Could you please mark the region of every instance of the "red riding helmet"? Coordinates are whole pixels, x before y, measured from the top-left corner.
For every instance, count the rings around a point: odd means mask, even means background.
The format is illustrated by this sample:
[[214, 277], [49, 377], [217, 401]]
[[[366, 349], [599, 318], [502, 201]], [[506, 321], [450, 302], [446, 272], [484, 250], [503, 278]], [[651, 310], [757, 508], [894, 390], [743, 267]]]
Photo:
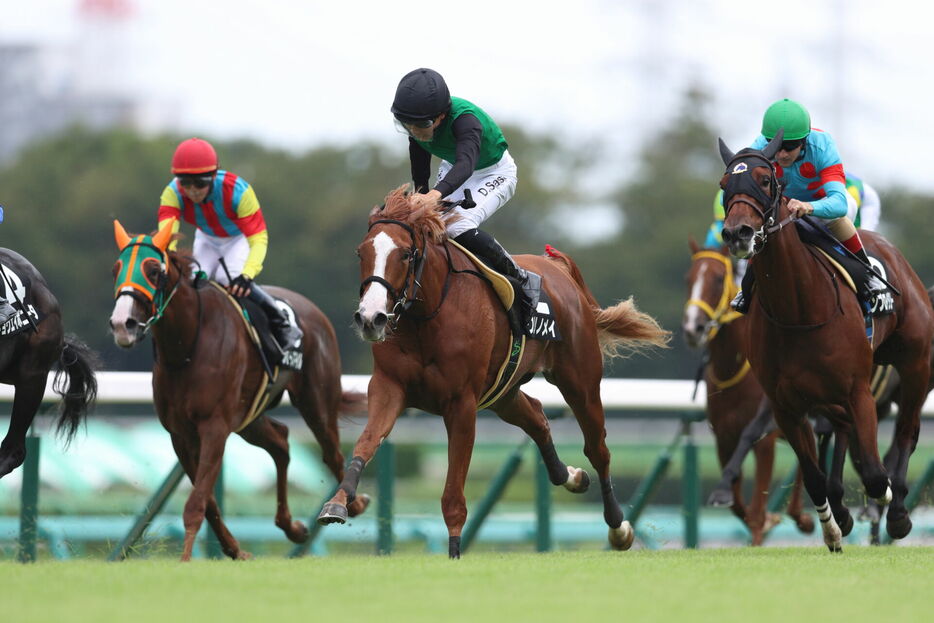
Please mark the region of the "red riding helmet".
[[191, 138], [180, 143], [175, 152], [172, 161], [172, 171], [173, 175], [188, 174], [201, 174], [212, 173], [218, 169], [218, 159], [215, 151], [211, 144], [200, 138]]

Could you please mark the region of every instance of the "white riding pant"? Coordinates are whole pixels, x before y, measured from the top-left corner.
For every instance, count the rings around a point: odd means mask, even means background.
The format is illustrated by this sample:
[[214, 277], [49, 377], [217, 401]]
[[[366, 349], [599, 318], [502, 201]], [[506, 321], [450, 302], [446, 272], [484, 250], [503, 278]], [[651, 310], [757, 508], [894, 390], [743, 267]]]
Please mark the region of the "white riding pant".
[[859, 209], [860, 221], [860, 228], [875, 231], [877, 230], [879, 222], [881, 210], [881, 203], [880, 198], [876, 190], [869, 185], [863, 182], [863, 196], [862, 203]]
[[[249, 252], [249, 244], [245, 235], [240, 235], [224, 238], [212, 236], [196, 228], [193, 245], [193, 255], [209, 278], [214, 280], [224, 285], [229, 285], [229, 280], [239, 276], [246, 262]], [[222, 257], [227, 268], [226, 272], [220, 262]]]
[[[517, 166], [507, 150], [496, 164], [476, 171], [460, 186], [443, 199], [450, 201], [458, 201], [464, 198], [464, 190], [469, 189], [477, 206], [468, 210], [458, 206], [444, 217], [447, 222], [456, 214], [459, 218], [455, 221], [449, 223], [446, 229], [449, 238], [453, 238], [471, 229], [476, 228], [491, 216], [514, 195], [517, 183]], [[439, 182], [449, 172], [453, 165], [442, 159], [438, 173]]]

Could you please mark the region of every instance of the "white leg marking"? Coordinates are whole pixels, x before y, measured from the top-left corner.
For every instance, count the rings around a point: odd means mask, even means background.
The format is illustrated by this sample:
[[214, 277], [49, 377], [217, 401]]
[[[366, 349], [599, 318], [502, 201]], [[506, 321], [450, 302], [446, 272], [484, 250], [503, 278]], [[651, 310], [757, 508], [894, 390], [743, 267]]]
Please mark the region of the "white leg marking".
[[830, 510], [829, 505], [826, 501], [823, 504], [816, 507], [819, 517], [822, 529], [824, 541], [831, 552], [842, 552], [842, 533], [839, 527], [836, 523]]

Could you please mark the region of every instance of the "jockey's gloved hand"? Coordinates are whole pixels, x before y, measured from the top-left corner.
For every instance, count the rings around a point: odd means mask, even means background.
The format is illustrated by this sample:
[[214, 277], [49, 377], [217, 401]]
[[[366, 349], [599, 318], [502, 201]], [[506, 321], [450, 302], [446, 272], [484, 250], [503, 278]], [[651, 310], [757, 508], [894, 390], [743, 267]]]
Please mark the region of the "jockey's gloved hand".
[[240, 274], [232, 280], [228, 288], [229, 292], [236, 297], [243, 297], [248, 296], [252, 288], [253, 281], [250, 277]]

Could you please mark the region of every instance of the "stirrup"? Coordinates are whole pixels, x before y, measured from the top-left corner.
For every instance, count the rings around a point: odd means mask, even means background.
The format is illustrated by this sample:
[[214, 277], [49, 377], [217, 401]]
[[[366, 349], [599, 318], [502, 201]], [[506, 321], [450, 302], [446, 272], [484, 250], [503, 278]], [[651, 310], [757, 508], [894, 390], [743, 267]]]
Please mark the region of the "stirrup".
[[744, 294], [742, 290], [740, 290], [731, 302], [730, 306], [733, 310], [738, 312], [744, 314], [748, 313], [749, 309], [749, 303]]

